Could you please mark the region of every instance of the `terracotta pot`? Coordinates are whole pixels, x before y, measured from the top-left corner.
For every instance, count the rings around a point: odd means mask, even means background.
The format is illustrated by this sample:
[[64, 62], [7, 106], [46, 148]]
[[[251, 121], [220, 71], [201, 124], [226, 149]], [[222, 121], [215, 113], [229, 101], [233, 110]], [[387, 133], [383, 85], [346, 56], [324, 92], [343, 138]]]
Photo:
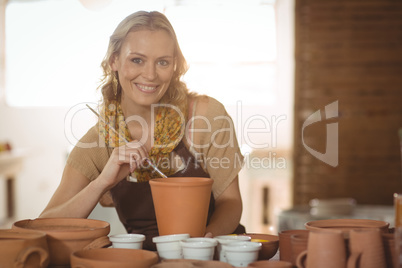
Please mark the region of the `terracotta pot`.
[[398, 260], [397, 255], [395, 241], [395, 233], [386, 233], [382, 234], [382, 235], [385, 253], [386, 263], [387, 261], [387, 267], [394, 268], [399, 268]]
[[389, 223], [384, 221], [365, 219], [329, 219], [327, 220], [320, 220], [307, 222], [305, 225], [306, 229], [310, 230], [329, 229], [342, 230], [347, 239], [350, 231], [350, 230], [365, 229], [380, 229], [384, 233], [389, 233]]
[[163, 235], [187, 233], [192, 237], [199, 237], [204, 236], [206, 227], [209, 205], [213, 180], [209, 178], [187, 177], [154, 179], [150, 180], [151, 190], [154, 204], [158, 227], [159, 235]]
[[384, 248], [382, 235], [379, 229], [362, 229], [360, 230], [354, 230], [350, 231], [349, 245], [350, 251], [350, 256], [348, 260], [347, 267], [350, 268], [386, 268], [385, 252]]
[[291, 237], [291, 245], [292, 259], [291, 263], [294, 265], [296, 265], [296, 261], [298, 256], [304, 251], [307, 250], [309, 232], [304, 232], [306, 233], [294, 234]]
[[346, 268], [346, 243], [343, 234], [342, 230], [314, 230], [309, 232], [308, 245], [307, 250], [302, 252], [297, 258], [296, 264], [298, 268], [313, 268], [317, 267], [334, 268]]
[[157, 253], [150, 251], [139, 249], [106, 248], [99, 249], [81, 250], [75, 252], [71, 254], [71, 268], [109, 268], [113, 267], [124, 268], [148, 268], [157, 263], [158, 261], [158, 257]]
[[36, 268], [44, 268], [48, 266], [49, 262], [49, 255], [46, 237], [46, 233], [37, 231], [21, 231], [9, 229], [2, 229], [0, 232], [0, 267], [13, 267]]
[[32, 220], [28, 219], [15, 222], [12, 227], [13, 229], [22, 230], [39, 230], [46, 233], [50, 256], [50, 266], [65, 266], [70, 264], [70, 256], [72, 252], [82, 249], [100, 248], [101, 247], [110, 246], [111, 244], [107, 236], [110, 231], [110, 224], [104, 221], [78, 218], [40, 218]]
[[280, 260], [290, 262], [292, 262], [293, 258], [292, 255], [291, 236], [295, 234], [299, 234], [308, 233], [309, 231], [310, 230], [298, 229], [293, 229], [291, 230], [285, 230], [280, 232], [279, 235], [279, 248]]
[[277, 252], [279, 247], [279, 236], [267, 234], [251, 233], [247, 233], [243, 235], [250, 237], [252, 242], [258, 242], [262, 244], [262, 247], [260, 251], [259, 250], [258, 260], [268, 260], [272, 258]]

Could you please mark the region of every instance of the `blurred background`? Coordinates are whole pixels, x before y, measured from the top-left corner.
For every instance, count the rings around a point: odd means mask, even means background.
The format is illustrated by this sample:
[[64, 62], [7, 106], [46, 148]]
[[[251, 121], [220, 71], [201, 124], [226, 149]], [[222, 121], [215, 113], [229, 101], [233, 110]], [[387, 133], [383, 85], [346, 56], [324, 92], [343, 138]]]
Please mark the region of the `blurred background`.
[[[155, 0], [145, 1], [101, 0], [0, 0], [0, 226], [7, 229], [13, 221], [37, 217], [45, 207], [59, 183], [68, 154], [77, 141], [97, 121], [84, 104], [96, 106], [100, 98], [97, 88], [101, 77], [100, 63], [105, 54], [109, 36], [124, 17], [138, 10], [157, 10], [166, 14], [176, 31], [181, 48], [191, 68], [183, 78], [191, 90], [210, 95], [223, 103], [233, 120], [239, 142], [247, 161], [239, 176], [244, 207], [242, 221], [249, 232], [275, 233], [282, 229], [300, 227], [307, 220], [319, 217], [361, 217], [393, 221], [393, 192], [401, 192], [401, 148], [398, 131], [402, 124], [402, 2], [390, 0], [327, 0]], [[113, 234], [123, 230], [113, 209], [97, 206], [90, 217], [110, 221]], [[330, 200], [339, 209], [334, 212], [317, 214], [316, 206]]]

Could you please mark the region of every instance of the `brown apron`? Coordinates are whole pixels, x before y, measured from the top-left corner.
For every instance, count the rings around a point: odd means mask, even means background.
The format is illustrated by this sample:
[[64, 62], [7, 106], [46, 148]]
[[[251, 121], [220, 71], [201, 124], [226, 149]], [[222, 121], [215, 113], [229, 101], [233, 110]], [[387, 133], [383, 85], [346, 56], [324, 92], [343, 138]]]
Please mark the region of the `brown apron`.
[[[145, 235], [146, 239], [143, 244], [143, 248], [149, 250], [156, 250], [155, 244], [152, 242], [152, 238], [158, 235], [157, 223], [155, 213], [150, 186], [149, 182], [144, 182], [140, 183], [130, 182], [126, 180], [123, 180], [110, 190], [114, 204], [120, 220], [126, 229], [128, 233], [140, 233]], [[209, 176], [196, 161], [195, 157], [191, 154], [182, 141], [181, 141], [174, 150], [182, 159], [183, 163], [188, 163], [186, 168], [170, 176], [172, 177], [209, 177]], [[212, 193], [211, 195], [208, 216], [208, 223], [215, 207], [215, 201]], [[236, 233], [243, 233], [245, 232], [244, 228], [238, 228]]]

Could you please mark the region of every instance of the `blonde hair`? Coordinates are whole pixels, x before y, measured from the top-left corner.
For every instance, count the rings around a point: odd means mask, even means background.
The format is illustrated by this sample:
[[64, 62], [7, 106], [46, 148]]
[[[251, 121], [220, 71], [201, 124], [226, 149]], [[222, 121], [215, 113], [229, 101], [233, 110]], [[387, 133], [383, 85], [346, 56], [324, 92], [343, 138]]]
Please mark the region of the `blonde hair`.
[[174, 52], [175, 62], [174, 72], [168, 89], [162, 98], [160, 102], [177, 106], [186, 114], [187, 106], [187, 98], [189, 91], [185, 83], [181, 81], [181, 77], [185, 74], [188, 69], [188, 66], [179, 46], [178, 41], [174, 29], [165, 15], [156, 11], [149, 12], [143, 11], [138, 11], [128, 16], [122, 21], [120, 23], [110, 37], [108, 49], [106, 54], [101, 64], [103, 71], [103, 75], [100, 87], [103, 98], [103, 102], [107, 103], [113, 100], [119, 100], [121, 95], [121, 88], [119, 84], [116, 96], [113, 89], [113, 79], [114, 75], [111, 65], [111, 60], [120, 53], [121, 46], [129, 32], [141, 30], [164, 30], [170, 35], [174, 42], [175, 46]]

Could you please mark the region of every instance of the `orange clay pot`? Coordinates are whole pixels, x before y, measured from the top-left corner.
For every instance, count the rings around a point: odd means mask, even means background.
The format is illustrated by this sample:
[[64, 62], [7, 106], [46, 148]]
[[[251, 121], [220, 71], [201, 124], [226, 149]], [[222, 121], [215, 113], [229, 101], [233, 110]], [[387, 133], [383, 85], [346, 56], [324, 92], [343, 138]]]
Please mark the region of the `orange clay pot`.
[[10, 229], [2, 229], [0, 232], [0, 267], [5, 267], [46, 268], [49, 263], [49, 259], [48, 246], [46, 238], [46, 233], [37, 231], [21, 231]]
[[173, 178], [152, 179], [150, 182], [151, 189], [155, 210], [159, 233], [161, 235], [188, 233], [192, 237], [200, 237], [205, 235], [206, 226], [212, 186], [213, 180], [209, 178], [191, 177], [171, 177]]
[[38, 230], [47, 233], [47, 242], [49, 247], [50, 261], [50, 266], [70, 266], [70, 256], [72, 252], [82, 249], [98, 248], [111, 245], [111, 244], [107, 236], [110, 231], [110, 223], [103, 221], [90, 219], [76, 218], [37, 218], [39, 219], [30, 220], [30, 219], [18, 221], [13, 224], [12, 228], [18, 230]]

